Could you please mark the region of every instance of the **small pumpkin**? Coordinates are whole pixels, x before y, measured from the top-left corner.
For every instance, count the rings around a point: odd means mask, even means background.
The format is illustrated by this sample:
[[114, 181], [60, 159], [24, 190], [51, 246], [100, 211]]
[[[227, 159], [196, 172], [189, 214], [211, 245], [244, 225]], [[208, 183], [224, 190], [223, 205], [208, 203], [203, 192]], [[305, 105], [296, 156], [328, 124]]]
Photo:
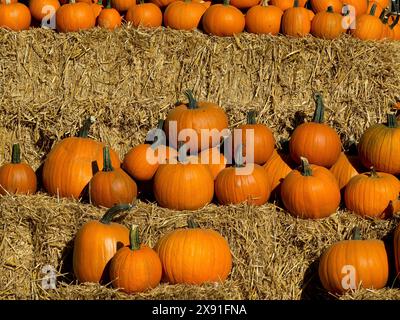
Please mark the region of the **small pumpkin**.
[[280, 194], [280, 186], [288, 174], [292, 171], [291, 167], [287, 164], [275, 148], [273, 153], [269, 160], [263, 165], [263, 167], [267, 174], [270, 187], [271, 191], [271, 194]]
[[342, 13], [342, 10], [343, 4], [341, 0], [310, 0], [310, 3], [312, 8], [315, 13], [324, 12], [326, 12], [329, 7], [331, 7], [333, 12], [340, 14]]
[[160, 259], [157, 253], [147, 245], [140, 243], [138, 227], [137, 225], [132, 225], [130, 232], [130, 242], [129, 246], [124, 247], [118, 250], [112, 259], [110, 265], [110, 277], [113, 287], [121, 290], [128, 294], [140, 292], [156, 287], [160, 282], [162, 275], [162, 268]]
[[387, 124], [376, 124], [368, 128], [362, 135], [359, 142], [358, 147], [359, 156], [362, 163], [366, 168], [370, 168], [372, 166], [378, 171], [389, 173], [396, 175], [400, 173], [400, 152], [397, 151], [400, 150], [400, 127], [398, 126], [396, 118], [394, 114], [387, 114]]
[[213, 148], [204, 150], [199, 154], [200, 162], [201, 163], [207, 165], [212, 175], [214, 180], [215, 180], [218, 175], [221, 171], [225, 169], [227, 162], [228, 162], [226, 158], [220, 151], [220, 147], [218, 146]]
[[[270, 4], [279, 8], [283, 11], [285, 11], [290, 8], [293, 8], [294, 6], [294, 1], [292, 0], [270, 0], [269, 2]], [[305, 7], [307, 0], [299, 0], [299, 7]]]
[[308, 9], [299, 6], [299, 0], [294, 0], [294, 7], [290, 8], [285, 11], [282, 17], [282, 33], [289, 36], [297, 37], [301, 37], [305, 36], [310, 33], [311, 27], [311, 23], [309, 11]]
[[355, 290], [359, 288], [372, 289], [380, 289], [384, 287], [388, 281], [389, 271], [389, 266], [387, 253], [385, 247], [384, 242], [380, 240], [361, 240], [359, 228], [355, 228], [353, 232], [351, 240], [344, 240], [331, 245], [323, 254], [320, 259], [318, 271], [319, 277], [324, 288], [331, 293], [340, 294], [350, 290]]
[[255, 5], [248, 10], [246, 14], [245, 19], [246, 30], [251, 33], [260, 34], [268, 34], [275, 35], [279, 34], [283, 12], [280, 8], [272, 5]]
[[205, 229], [201, 228], [191, 219], [188, 220], [188, 228], [177, 229], [163, 236], [158, 242], [155, 248], [160, 258], [163, 271], [163, 280], [171, 284], [185, 283], [188, 284], [202, 284], [208, 282], [222, 282], [226, 280], [232, 268], [232, 258], [228, 242], [217, 232], [211, 229]]
[[117, 10], [111, 7], [111, 1], [107, 0], [107, 3], [106, 8], [102, 9], [97, 19], [98, 26], [108, 29], [112, 30], [121, 26], [122, 21], [122, 17], [121, 16]]
[[49, 9], [52, 7], [54, 11], [54, 15], [60, 6], [60, 4], [58, 0], [30, 0], [29, 3], [29, 9], [33, 18], [39, 21], [40, 21], [46, 16], [49, 14]]
[[20, 147], [18, 143], [17, 144], [13, 144], [12, 148], [11, 163], [3, 164], [0, 168], [0, 194], [4, 195], [8, 193], [13, 194], [32, 194], [36, 192], [37, 188], [37, 179], [35, 173], [31, 167], [26, 163], [21, 163], [20, 154]]
[[317, 13], [312, 21], [311, 26], [311, 34], [316, 37], [326, 39], [334, 39], [340, 37], [345, 31], [342, 25], [342, 19], [343, 19], [342, 15], [333, 11], [333, 7], [329, 6], [326, 12], [321, 12]]
[[119, 248], [121, 248], [129, 244], [129, 229], [118, 223], [111, 222], [119, 212], [128, 210], [132, 208], [130, 205], [122, 204], [109, 209], [99, 221], [93, 220], [87, 222], [80, 228], [75, 237], [73, 253], [73, 270], [75, 275], [79, 282], [108, 283], [109, 263]]
[[93, 11], [92, 7], [90, 4], [82, 2], [75, 2], [75, 0], [70, 0], [68, 4], [64, 4], [57, 10], [56, 15], [56, 25], [57, 31], [62, 32], [75, 32], [92, 28], [95, 26], [96, 20]]
[[242, 12], [237, 8], [231, 5], [229, 0], [223, 0], [223, 4], [215, 4], [210, 6], [205, 12], [202, 19], [202, 24], [204, 31], [208, 34], [219, 36], [232, 36], [240, 33], [244, 30], [245, 26], [245, 18]]
[[30, 26], [31, 20], [31, 15], [30, 11], [26, 5], [17, 2], [13, 2], [9, 0], [5, 0], [5, 2], [0, 4], [0, 27], [7, 28], [15, 31], [28, 30]]
[[125, 16], [126, 21], [131, 22], [134, 27], [139, 27], [139, 26], [151, 28], [152, 27], [157, 27], [161, 26], [162, 22], [162, 18], [163, 16], [161, 11], [159, 7], [152, 3], [145, 3], [141, 0], [139, 4], [130, 7], [127, 12]]
[[379, 218], [384, 219], [389, 217], [393, 214], [390, 202], [396, 200], [400, 192], [400, 181], [394, 176], [388, 173], [378, 172], [372, 167], [370, 172], [357, 175], [352, 178], [348, 183], [345, 189], [344, 197], [346, 208], [359, 215]]
[[293, 215], [297, 217], [315, 219], [327, 217], [336, 212], [340, 202], [340, 191], [339, 186], [335, 178], [329, 170], [323, 167], [314, 165], [310, 165], [306, 158], [301, 157], [301, 168], [293, 170], [288, 174], [281, 185], [281, 198], [286, 209]]
[[192, 30], [198, 28], [200, 22], [203, 15], [207, 8], [204, 4], [190, 0], [186, 0], [184, 1], [175, 1], [169, 4], [166, 9], [164, 13], [164, 25], [173, 29], [182, 30]]
[[383, 25], [379, 17], [375, 17], [375, 13], [377, 6], [376, 4], [373, 4], [369, 13], [367, 14], [357, 15], [356, 24], [356, 28], [351, 29], [351, 35], [355, 37], [362, 40], [377, 40], [381, 39], [383, 29]]
[[289, 142], [289, 148], [291, 157], [296, 163], [300, 163], [300, 158], [303, 157], [307, 158], [310, 163], [321, 166], [330, 167], [338, 160], [341, 152], [341, 143], [340, 138], [336, 131], [328, 125], [324, 123], [324, 106], [321, 93], [315, 93], [316, 108], [314, 114], [313, 121], [299, 125], [293, 132]]
[[128, 11], [131, 7], [136, 5], [136, 0], [111, 0], [111, 4], [112, 8], [113, 8], [120, 12], [124, 12]]

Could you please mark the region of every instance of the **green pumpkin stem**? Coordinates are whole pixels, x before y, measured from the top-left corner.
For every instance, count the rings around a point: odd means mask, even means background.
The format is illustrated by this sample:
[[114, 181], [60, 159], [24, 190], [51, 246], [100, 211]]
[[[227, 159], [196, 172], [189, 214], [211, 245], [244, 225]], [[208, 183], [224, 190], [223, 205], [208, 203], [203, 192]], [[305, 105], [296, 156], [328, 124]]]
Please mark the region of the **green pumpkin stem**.
[[107, 146], [103, 147], [103, 172], [109, 172], [114, 171], [114, 168], [112, 166], [110, 154], [109, 148], [110, 147]]
[[374, 16], [377, 8], [376, 2], [375, 4], [374, 2], [369, 13], [369, 15]]
[[255, 110], [254, 110], [247, 112], [247, 124], [254, 124], [258, 123], [256, 121], [256, 116], [257, 114]]
[[187, 160], [187, 145], [184, 144], [187, 142], [183, 141], [178, 141], [178, 146], [177, 144], [178, 150], [178, 161], [182, 163], [186, 162]]
[[95, 121], [96, 120], [95, 117], [91, 116], [84, 121], [83, 125], [80, 129], [78, 135], [78, 137], [83, 138], [88, 138], [89, 131], [91, 126]]
[[371, 172], [370, 170], [370, 177], [373, 178], [379, 178], [379, 177], [374, 167], [372, 165], [370, 168]]
[[351, 240], [361, 240], [361, 231], [359, 227], [355, 227], [354, 229], [353, 227], [352, 233]]
[[294, 0], [294, 7], [299, 7], [299, 0]]
[[223, 0], [223, 5], [225, 5], [226, 6], [230, 4], [230, 0]]
[[199, 224], [195, 221], [193, 217], [189, 217], [187, 222], [188, 226], [188, 228], [192, 229], [197, 228], [199, 228]]
[[397, 120], [395, 114], [389, 114], [388, 112], [387, 117], [387, 126], [390, 128], [397, 128]]
[[301, 161], [300, 171], [303, 176], [312, 176], [312, 170], [307, 158], [303, 157], [300, 157]]
[[189, 101], [188, 105], [188, 109], [196, 109], [198, 108], [197, 101], [194, 97], [192, 92], [191, 90], [187, 90], [186, 89], [185, 94]]
[[333, 7], [332, 6], [328, 6], [327, 11], [329, 13], [334, 13]]
[[132, 225], [130, 231], [129, 238], [130, 236], [130, 248], [132, 251], [135, 250], [139, 250], [140, 248], [139, 228], [138, 226], [139, 225]]
[[234, 160], [234, 167], [238, 168], [240, 167], [244, 167], [243, 152], [243, 147], [241, 143], [237, 148]]
[[98, 0], [98, 4], [102, 6], [103, 5], [103, 1], [102, 0]]
[[106, 7], [107, 9], [111, 9], [112, 8], [111, 5], [111, 0], [107, 0]]
[[12, 159], [11, 163], [13, 164], [17, 164], [21, 163], [20, 154], [20, 145], [17, 143], [12, 145]]
[[119, 212], [128, 210], [132, 209], [132, 205], [130, 204], [118, 204], [111, 208], [106, 211], [106, 212], [100, 220], [101, 223], [106, 224], [110, 224], [110, 223], [113, 219]]
[[314, 98], [316, 103], [316, 107], [313, 118], [313, 122], [319, 123], [323, 123], [324, 121], [324, 107], [322, 94], [318, 92], [318, 93], [315, 94]]

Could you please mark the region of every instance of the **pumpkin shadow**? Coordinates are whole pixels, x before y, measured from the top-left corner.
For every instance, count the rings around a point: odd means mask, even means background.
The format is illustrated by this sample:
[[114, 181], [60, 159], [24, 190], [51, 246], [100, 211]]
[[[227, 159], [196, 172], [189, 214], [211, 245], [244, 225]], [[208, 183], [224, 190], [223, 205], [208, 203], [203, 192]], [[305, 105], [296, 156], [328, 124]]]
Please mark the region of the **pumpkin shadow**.
[[36, 169], [35, 173], [37, 180], [37, 191], [45, 191], [45, 189], [43, 183], [43, 171], [44, 163], [43, 161], [37, 169]]

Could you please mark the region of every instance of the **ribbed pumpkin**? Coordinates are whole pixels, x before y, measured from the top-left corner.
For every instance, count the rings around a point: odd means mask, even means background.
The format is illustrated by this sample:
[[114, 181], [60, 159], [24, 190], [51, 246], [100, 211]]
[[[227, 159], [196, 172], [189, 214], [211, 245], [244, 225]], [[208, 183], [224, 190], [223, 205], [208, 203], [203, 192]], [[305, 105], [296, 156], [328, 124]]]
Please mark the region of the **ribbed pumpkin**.
[[269, 160], [263, 165], [263, 167], [267, 174], [269, 183], [270, 185], [271, 193], [280, 195], [280, 186], [283, 181], [286, 177], [292, 170], [290, 166], [283, 160], [281, 156], [275, 148], [273, 153]]
[[199, 2], [195, 2], [190, 0], [183, 1], [175, 1], [169, 4], [164, 13], [164, 25], [173, 29], [182, 30], [190, 30], [198, 28], [199, 24], [204, 13], [207, 9], [205, 5]]
[[136, 0], [111, 0], [111, 6], [120, 12], [125, 12], [131, 7], [136, 5]]
[[160, 282], [162, 274], [162, 268], [160, 259], [157, 253], [147, 245], [140, 243], [138, 225], [132, 225], [130, 232], [130, 242], [129, 246], [124, 247], [118, 250], [112, 259], [110, 265], [110, 279], [114, 288], [116, 288], [127, 293], [143, 292], [144, 291], [156, 287]]
[[230, 4], [235, 7], [241, 9], [247, 9], [255, 6], [259, 4], [260, 2], [260, 0], [230, 0]]
[[342, 25], [342, 20], [343, 18], [341, 14], [334, 12], [332, 6], [329, 6], [326, 12], [321, 12], [317, 13], [312, 21], [311, 26], [311, 34], [316, 37], [326, 39], [333, 39], [337, 38], [345, 32]]
[[249, 111], [247, 114], [247, 123], [238, 127], [234, 133], [234, 152], [236, 155], [236, 151], [239, 146], [243, 149], [243, 155], [246, 156], [246, 163], [249, 163], [249, 159], [254, 160], [250, 162], [262, 165], [266, 163], [272, 155], [275, 145], [275, 139], [271, 130], [266, 125], [257, 123], [255, 118], [256, 116], [256, 111]]
[[358, 168], [361, 166], [356, 162], [358, 162], [358, 158], [354, 156], [347, 156], [343, 151], [339, 157], [335, 164], [330, 168], [331, 173], [334, 175], [338, 182], [340, 190], [342, 189], [347, 185], [351, 178], [359, 174]]
[[59, 32], [75, 32], [92, 28], [95, 26], [96, 21], [91, 5], [87, 3], [81, 2], [75, 2], [75, 0], [70, 0], [70, 2], [61, 6], [56, 13], [56, 27]]
[[211, 202], [214, 194], [214, 182], [212, 174], [207, 166], [199, 163], [198, 158], [194, 156], [190, 157], [187, 156], [187, 145], [180, 147], [178, 161], [175, 163], [161, 164], [155, 174], [153, 188], [155, 197], [158, 204], [163, 207], [175, 210], [195, 210], [200, 208]]
[[131, 203], [136, 199], [137, 193], [137, 185], [121, 168], [113, 169], [111, 161], [108, 147], [103, 147], [103, 170], [96, 173], [89, 182], [89, 191], [91, 203], [95, 205], [110, 208], [118, 204]]
[[129, 229], [120, 224], [111, 222], [117, 213], [131, 209], [131, 206], [125, 204], [116, 206], [108, 210], [100, 220], [92, 220], [86, 223], [81, 227], [76, 235], [74, 242], [73, 257], [73, 270], [75, 275], [79, 282], [107, 283], [109, 276], [109, 263], [112, 258], [119, 248], [121, 248], [129, 244]]
[[377, 40], [381, 39], [383, 29], [383, 25], [380, 19], [375, 16], [375, 11], [377, 7], [376, 4], [373, 4], [369, 13], [368, 14], [364, 14], [357, 16], [356, 23], [356, 28], [351, 30], [351, 34], [355, 37], [362, 40]]
[[11, 162], [4, 164], [0, 167], [0, 194], [4, 195], [8, 193], [13, 194], [32, 194], [36, 192], [37, 188], [37, 179], [35, 173], [31, 167], [26, 163], [21, 163], [20, 154], [20, 148], [19, 144], [13, 144], [12, 149]]
[[[223, 132], [228, 126], [228, 119], [226, 113], [221, 107], [214, 103], [202, 101], [197, 101], [190, 90], [184, 92], [189, 101], [187, 104], [181, 104], [169, 111], [166, 118], [164, 128], [169, 141], [170, 146], [177, 149], [177, 142], [186, 140], [190, 153], [214, 147], [220, 144]], [[202, 130], [209, 130], [209, 134], [202, 136]], [[189, 137], [185, 134], [186, 129], [190, 129], [195, 130], [188, 133]]]
[[188, 223], [188, 228], [177, 229], [165, 235], [160, 239], [155, 248], [159, 255], [162, 264], [163, 274], [163, 280], [171, 284], [183, 283], [190, 284], [200, 284], [208, 282], [221, 282], [227, 279], [232, 267], [232, 258], [228, 242], [217, 232], [211, 229], [201, 229], [191, 218]]
[[299, 6], [299, 0], [294, 0], [294, 4], [293, 8], [290, 8], [285, 11], [282, 17], [282, 23], [281, 25], [282, 29], [282, 33], [289, 36], [298, 37], [302, 37], [310, 33], [311, 27], [311, 23], [309, 11], [308, 9]]
[[322, 12], [326, 12], [328, 8], [328, 7], [332, 7], [332, 11], [341, 15], [342, 11], [343, 4], [341, 0], [310, 0], [310, 3], [312, 8], [315, 13]]
[[400, 275], [400, 223], [396, 228], [394, 232], [394, 251], [395, 261], [395, 265], [397, 276], [398, 278]]
[[202, 24], [204, 31], [208, 34], [219, 36], [232, 36], [240, 33], [244, 30], [245, 26], [245, 18], [241, 11], [235, 7], [231, 5], [229, 0], [223, 0], [223, 4], [215, 4], [210, 6], [205, 12], [202, 19]]
[[104, 28], [112, 30], [121, 26], [122, 21], [122, 17], [121, 16], [117, 10], [111, 7], [111, 1], [107, 0], [107, 4], [106, 8], [101, 11], [97, 19], [98, 26]]
[[[279, 8], [283, 11], [285, 11], [290, 8], [294, 7], [294, 1], [292, 0], [270, 0], [269, 2], [270, 4]], [[307, 1], [308, 0], [299, 0], [299, 7], [303, 7], [306, 5]]]
[[245, 17], [246, 29], [248, 32], [258, 34], [270, 34], [275, 35], [279, 34], [283, 12], [280, 8], [270, 5], [257, 5], [250, 8], [247, 12]]
[[220, 151], [220, 147], [218, 146], [213, 148], [204, 150], [199, 154], [200, 163], [207, 165], [214, 179], [215, 180], [218, 175], [221, 171], [225, 169], [227, 163], [227, 159], [226, 158]]
[[368, 0], [343, 0], [344, 7], [345, 6], [350, 5], [348, 6], [353, 6], [355, 11], [354, 12], [357, 18], [358, 17], [367, 13], [368, 4]]
[[323, 167], [309, 164], [306, 158], [301, 158], [301, 168], [292, 171], [288, 174], [281, 185], [281, 198], [286, 209], [293, 215], [302, 218], [309, 218], [316, 219], [326, 217], [336, 212], [340, 202], [340, 191], [339, 186], [335, 178], [329, 170]]
[[40, 21], [51, 12], [48, 10], [52, 7], [54, 10], [54, 15], [60, 6], [60, 4], [58, 0], [30, 0], [29, 3], [29, 9], [33, 18], [39, 21]]
[[307, 158], [310, 163], [330, 168], [338, 159], [341, 152], [341, 142], [339, 136], [335, 130], [323, 122], [324, 122], [324, 106], [321, 93], [315, 94], [316, 108], [314, 114], [313, 121], [299, 125], [293, 132], [289, 142], [289, 148], [291, 157], [296, 163], [300, 163], [300, 158], [303, 157]]
[[381, 172], [377, 172], [372, 167], [371, 172], [357, 175], [352, 178], [348, 183], [345, 190], [344, 197], [346, 208], [359, 215], [379, 218], [384, 219], [390, 217], [393, 213], [390, 205], [390, 201], [395, 201], [399, 195], [400, 191], [400, 181], [394, 176], [390, 174]]
[[391, 114], [387, 114], [387, 124], [376, 124], [368, 128], [362, 135], [359, 142], [358, 149], [360, 159], [364, 166], [368, 168], [372, 166], [378, 171], [390, 173], [396, 175], [400, 173], [400, 128], [397, 123], [395, 115]]
[[323, 254], [320, 259], [318, 273], [322, 284], [325, 289], [332, 293], [341, 294], [351, 290], [355, 290], [359, 288], [372, 289], [380, 289], [385, 286], [388, 280], [389, 273], [388, 258], [384, 243], [382, 240], [361, 240], [359, 229], [355, 227], [351, 240], [344, 240], [331, 245]]
[[[64, 197], [69, 197], [79, 199], [93, 175], [92, 165], [95, 161], [99, 165], [99, 169], [102, 170], [103, 156], [103, 150], [104, 144], [88, 137], [89, 130], [91, 125], [94, 120], [91, 118], [86, 120], [77, 137], [71, 137], [63, 139], [54, 146], [48, 155], [44, 163], [42, 175], [44, 187], [49, 194]], [[117, 154], [111, 148], [110, 152], [111, 160], [115, 168], [120, 168], [120, 161]]]
[[0, 27], [7, 28], [16, 31], [26, 30], [29, 29], [31, 21], [31, 14], [27, 6], [21, 3], [13, 2], [9, 0], [5, 0], [5, 2], [0, 4]]
[[271, 192], [270, 185], [266, 171], [260, 166], [256, 164], [244, 164], [242, 157], [242, 150], [241, 146], [237, 149], [237, 153], [234, 166], [226, 168], [220, 172], [215, 181], [215, 195], [221, 205], [234, 204], [245, 202], [252, 205], [264, 205], [268, 200]]
[[161, 26], [162, 22], [162, 18], [163, 16], [161, 11], [159, 7], [152, 3], [145, 3], [141, 0], [139, 4], [132, 6], [129, 8], [125, 16], [126, 21], [130, 21], [135, 28], [140, 26], [145, 27], [157, 27]]

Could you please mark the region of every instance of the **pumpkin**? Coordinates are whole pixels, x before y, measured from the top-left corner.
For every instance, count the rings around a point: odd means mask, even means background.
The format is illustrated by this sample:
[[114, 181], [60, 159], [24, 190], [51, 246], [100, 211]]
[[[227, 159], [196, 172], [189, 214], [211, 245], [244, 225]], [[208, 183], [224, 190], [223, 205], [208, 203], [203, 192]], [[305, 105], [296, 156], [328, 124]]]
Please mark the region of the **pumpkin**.
[[[148, 143], [140, 144], [130, 149], [125, 156], [121, 167], [131, 176], [135, 179], [141, 181], [148, 181], [153, 178], [160, 164], [166, 163], [169, 159], [177, 156], [178, 154], [176, 150], [167, 146], [165, 146], [161, 140], [157, 142], [153, 140], [153, 142], [148, 141]], [[157, 129], [162, 130], [164, 124], [164, 120], [159, 120]]]
[[205, 5], [199, 2], [195, 2], [190, 0], [186, 0], [184, 1], [175, 1], [169, 4], [166, 9], [164, 13], [164, 25], [173, 29], [182, 30], [192, 30], [198, 28], [201, 19], [204, 13], [207, 9]]
[[208, 282], [222, 282], [227, 279], [232, 267], [232, 258], [228, 242], [217, 232], [211, 229], [202, 229], [191, 219], [188, 220], [188, 228], [177, 229], [163, 236], [158, 242], [155, 248], [160, 258], [163, 272], [163, 280], [171, 284], [185, 283], [188, 284], [200, 284]]
[[120, 168], [114, 170], [111, 161], [108, 147], [103, 147], [103, 170], [96, 173], [89, 182], [89, 191], [91, 203], [97, 206], [101, 206], [109, 208], [117, 204], [131, 203], [136, 199], [137, 193], [137, 184]]
[[390, 201], [395, 201], [400, 193], [400, 181], [394, 176], [390, 174], [381, 172], [376, 172], [373, 167], [370, 172], [357, 175], [350, 180], [346, 186], [344, 195], [346, 208], [359, 215], [379, 218], [384, 219], [390, 217], [392, 213], [390, 206]]
[[113, 8], [120, 12], [125, 12], [131, 7], [136, 5], [136, 0], [111, 0], [111, 4], [112, 8]]
[[162, 268], [160, 259], [155, 251], [148, 246], [140, 243], [138, 227], [137, 225], [132, 225], [130, 232], [130, 245], [118, 250], [112, 259], [110, 265], [110, 279], [114, 288], [116, 288], [127, 293], [143, 292], [144, 291], [156, 287], [160, 282], [162, 274]]
[[275, 194], [280, 194], [280, 186], [283, 181], [286, 177], [292, 170], [290, 166], [283, 159], [276, 149], [274, 149], [273, 153], [269, 160], [263, 165], [264, 170], [266, 171], [270, 187], [271, 193], [277, 195]]
[[235, 7], [241, 9], [247, 9], [255, 6], [259, 4], [260, 2], [260, 0], [230, 0], [230, 4]]
[[219, 146], [218, 146], [211, 149], [206, 149], [199, 153], [200, 163], [207, 165], [212, 175], [214, 180], [215, 180], [219, 173], [226, 167], [227, 161], [226, 157], [220, 152], [220, 150]]
[[108, 283], [109, 265], [112, 258], [118, 249], [129, 244], [129, 229], [118, 223], [111, 222], [117, 213], [131, 209], [131, 205], [123, 204], [109, 209], [99, 221], [93, 220], [87, 222], [81, 227], [77, 233], [74, 241], [73, 256], [73, 270], [75, 275], [79, 282]]
[[315, 165], [310, 165], [306, 158], [301, 157], [301, 168], [293, 170], [287, 175], [281, 185], [281, 198], [286, 209], [293, 215], [302, 218], [309, 218], [316, 219], [326, 217], [336, 212], [340, 202], [340, 191], [338, 183], [332, 173], [327, 169], [323, 167]]
[[380, 4], [374, 1], [369, 1], [368, 4], [367, 11], [365, 12], [370, 12], [372, 8], [372, 7], [375, 3], [376, 7], [376, 8], [374, 12], [374, 16], [379, 17], [382, 13], [384, 9], [383, 8]]
[[[44, 188], [49, 194], [64, 197], [79, 199], [91, 179], [93, 175], [93, 171], [92, 167], [93, 163], [103, 164], [103, 150], [104, 144], [88, 137], [89, 130], [94, 118], [92, 117], [86, 120], [77, 137], [73, 137], [65, 138], [55, 145], [47, 156], [44, 163], [42, 175]], [[115, 151], [110, 150], [111, 160], [115, 168], [120, 168], [120, 161]], [[98, 167], [102, 171], [102, 165]]]
[[180, 147], [179, 154], [175, 163], [161, 164], [158, 169], [154, 177], [153, 189], [155, 198], [158, 204], [163, 207], [175, 210], [195, 210], [200, 208], [211, 202], [214, 194], [214, 182], [212, 174], [207, 166], [199, 163], [198, 158], [194, 156], [190, 157], [187, 156], [187, 145]]
[[0, 168], [0, 194], [4, 195], [8, 193], [13, 194], [32, 194], [36, 192], [37, 188], [37, 179], [35, 173], [31, 167], [26, 163], [21, 163], [20, 154], [20, 148], [19, 144], [13, 144], [12, 148], [11, 163], [3, 164]]
[[277, 35], [280, 29], [283, 12], [280, 8], [270, 5], [257, 5], [252, 7], [248, 10], [246, 14], [245, 19], [246, 31], [257, 34], [268, 34]]
[[234, 154], [240, 145], [243, 150], [243, 155], [246, 156], [246, 163], [250, 162], [261, 165], [267, 162], [272, 155], [275, 145], [275, 139], [271, 130], [266, 125], [257, 123], [255, 117], [257, 112], [253, 111], [249, 111], [247, 114], [247, 124], [239, 126], [235, 131], [233, 136]]
[[83, 2], [76, 3], [75, 0], [71, 0], [68, 4], [63, 5], [57, 10], [56, 15], [56, 27], [59, 32], [74, 32], [89, 29], [94, 27], [96, 20], [94, 15], [93, 10], [91, 5]]
[[377, 7], [376, 4], [373, 4], [369, 13], [370, 14], [363, 14], [359, 16], [357, 14], [356, 24], [356, 28], [351, 29], [351, 35], [355, 37], [362, 40], [377, 40], [381, 39], [383, 27], [381, 20], [375, 16], [375, 12]]
[[202, 24], [204, 31], [208, 34], [219, 36], [232, 36], [240, 33], [244, 30], [245, 24], [245, 18], [241, 11], [235, 7], [231, 5], [229, 0], [223, 0], [223, 4], [215, 4], [210, 6], [205, 12], [202, 19]]
[[400, 273], [400, 225], [398, 225], [395, 230], [394, 233], [394, 251], [395, 261], [395, 265], [397, 276], [398, 277]]
[[92, 11], [94, 15], [95, 19], [97, 19], [103, 9], [103, 7], [102, 0], [100, 0], [96, 3], [94, 3], [90, 5], [92, 9]]
[[[354, 8], [354, 13], [356, 17], [358, 17], [367, 13], [368, 5], [368, 0], [343, 0], [343, 4], [346, 10], [346, 6], [348, 11], [350, 6]], [[350, 12], [352, 12], [351, 9]]]
[[165, 122], [164, 129], [168, 138], [169, 145], [177, 149], [177, 141], [186, 141], [190, 152], [203, 150], [214, 147], [220, 144], [221, 138], [227, 130], [228, 124], [228, 119], [226, 114], [223, 109], [216, 104], [204, 101], [197, 101], [189, 89], [185, 93], [189, 101], [187, 104], [181, 104], [168, 112]]
[[236, 154], [235, 165], [224, 169], [219, 173], [215, 181], [215, 194], [218, 201], [221, 205], [234, 204], [245, 202], [252, 205], [260, 205], [264, 204], [268, 201], [271, 191], [266, 171], [259, 165], [255, 164], [244, 164], [242, 157], [242, 148], [240, 145]]
[[400, 173], [400, 128], [397, 123], [396, 118], [394, 114], [387, 114], [387, 124], [376, 124], [368, 128], [361, 136], [358, 146], [358, 151], [360, 159], [363, 165], [368, 168], [372, 166], [378, 171], [389, 173], [396, 175]]
[[[294, 1], [292, 0], [270, 0], [269, 2], [270, 4], [279, 8], [283, 11], [285, 11], [290, 8], [294, 7]], [[300, 7], [304, 7], [306, 5], [307, 1], [308, 0], [299, 0], [299, 5]]]
[[310, 33], [311, 27], [311, 22], [310, 17], [309, 10], [303, 7], [299, 7], [299, 0], [294, 0], [294, 7], [290, 8], [285, 11], [282, 17], [282, 33], [289, 36], [297, 37], [301, 37], [306, 35]]
[[131, 22], [134, 27], [140, 27], [138, 26], [147, 27], [157, 27], [161, 26], [162, 22], [162, 13], [159, 7], [152, 3], [145, 3], [141, 0], [140, 4], [138, 4], [129, 8], [125, 16], [126, 21]]
[[323, 12], [327, 12], [328, 7], [332, 7], [332, 11], [341, 15], [342, 11], [343, 4], [341, 0], [310, 0], [310, 3], [312, 8], [315, 13]]
[[351, 178], [359, 174], [358, 168], [359, 170], [360, 166], [358, 162], [358, 158], [354, 156], [347, 156], [343, 151], [339, 157], [335, 164], [330, 168], [331, 173], [334, 175], [338, 182], [340, 190], [342, 189], [347, 185]]
[[380, 289], [384, 287], [388, 280], [389, 273], [388, 258], [384, 243], [382, 240], [361, 240], [359, 229], [355, 227], [351, 240], [344, 240], [333, 244], [324, 252], [320, 259], [318, 271], [319, 277], [324, 288], [331, 293], [340, 294], [350, 290], [355, 290], [359, 288], [372, 289]]
[[313, 121], [299, 125], [292, 134], [289, 143], [289, 148], [292, 159], [299, 164], [301, 156], [307, 158], [310, 163], [326, 167], [331, 167], [339, 158], [341, 151], [341, 142], [339, 136], [335, 130], [323, 122], [324, 122], [324, 106], [321, 93], [315, 94], [316, 108], [314, 114]]
[[58, 9], [60, 6], [60, 4], [58, 0], [30, 0], [29, 3], [29, 9], [31, 14], [33, 18], [39, 21], [40, 21], [50, 13], [49, 11], [49, 7], [51, 7], [55, 10], [53, 11], [54, 15], [55, 13]]
[[117, 10], [111, 7], [111, 1], [107, 0], [107, 5], [105, 9], [101, 10], [101, 11], [97, 19], [98, 26], [112, 30], [121, 26], [122, 20], [121, 16]]
[[332, 6], [329, 6], [326, 12], [321, 12], [317, 13], [312, 21], [311, 26], [311, 34], [316, 37], [326, 39], [333, 39], [337, 38], [345, 32], [345, 30], [342, 25], [342, 20], [343, 18], [341, 14], [334, 12]]
[[13, 2], [9, 0], [5, 0], [5, 2], [0, 4], [0, 27], [7, 28], [16, 31], [24, 30], [28, 30], [30, 26], [31, 20], [31, 14], [27, 6], [21, 3]]

